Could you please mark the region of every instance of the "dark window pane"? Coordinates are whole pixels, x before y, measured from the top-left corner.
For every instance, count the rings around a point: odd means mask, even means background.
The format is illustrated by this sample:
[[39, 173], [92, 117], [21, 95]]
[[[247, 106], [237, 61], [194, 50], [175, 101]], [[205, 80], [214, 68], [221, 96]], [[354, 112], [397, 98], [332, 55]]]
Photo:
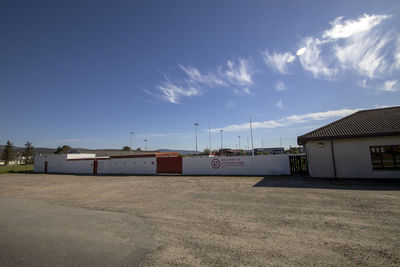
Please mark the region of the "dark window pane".
[[[391, 153], [382, 153], [383, 164], [385, 168], [386, 167], [390, 168], [394, 167], [394, 165], [393, 154]], [[388, 151], [387, 149], [386, 151]]]

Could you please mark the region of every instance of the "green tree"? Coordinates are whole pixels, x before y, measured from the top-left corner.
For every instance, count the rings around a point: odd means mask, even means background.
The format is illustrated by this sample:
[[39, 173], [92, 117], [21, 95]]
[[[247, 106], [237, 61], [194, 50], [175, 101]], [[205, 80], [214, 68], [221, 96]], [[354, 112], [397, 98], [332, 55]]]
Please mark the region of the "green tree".
[[8, 165], [10, 161], [14, 160], [15, 158], [14, 146], [13, 145], [10, 141], [7, 141], [7, 142], [2, 153], [2, 158], [5, 162], [5, 165]]
[[124, 146], [122, 149], [122, 151], [131, 151], [131, 148], [128, 146]]
[[30, 142], [28, 140], [27, 143], [25, 145], [25, 150], [23, 154], [23, 155], [25, 158], [25, 164], [33, 164], [33, 158], [34, 148]]
[[58, 146], [56, 151], [55, 154], [66, 154], [72, 149], [71, 147], [67, 145], [63, 145], [62, 147]]
[[211, 152], [211, 150], [207, 148], [203, 150], [203, 154], [210, 154]]

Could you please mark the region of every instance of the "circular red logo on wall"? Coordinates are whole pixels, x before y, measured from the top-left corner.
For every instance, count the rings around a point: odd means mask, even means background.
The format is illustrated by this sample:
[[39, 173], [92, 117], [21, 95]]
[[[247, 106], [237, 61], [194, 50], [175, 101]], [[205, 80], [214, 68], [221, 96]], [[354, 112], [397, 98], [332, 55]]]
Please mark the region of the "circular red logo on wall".
[[211, 165], [214, 169], [218, 169], [221, 165], [221, 163], [219, 159], [214, 159], [211, 161]]

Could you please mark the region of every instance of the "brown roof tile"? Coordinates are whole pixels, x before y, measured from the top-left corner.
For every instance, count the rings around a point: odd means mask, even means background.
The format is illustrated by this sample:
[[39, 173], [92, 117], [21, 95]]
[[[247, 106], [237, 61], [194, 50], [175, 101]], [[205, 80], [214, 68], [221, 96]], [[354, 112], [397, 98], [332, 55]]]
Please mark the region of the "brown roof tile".
[[377, 136], [400, 135], [400, 106], [394, 107], [359, 111], [355, 113], [315, 130], [298, 137], [298, 144], [302, 145], [309, 140], [332, 139], [337, 138], [360, 137]]

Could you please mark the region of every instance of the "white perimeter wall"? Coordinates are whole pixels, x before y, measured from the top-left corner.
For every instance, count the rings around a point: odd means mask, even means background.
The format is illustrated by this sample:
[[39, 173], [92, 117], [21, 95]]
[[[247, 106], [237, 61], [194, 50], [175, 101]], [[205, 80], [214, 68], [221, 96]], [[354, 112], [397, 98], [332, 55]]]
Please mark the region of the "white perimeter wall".
[[67, 160], [68, 154], [53, 154], [51, 155], [39, 155], [35, 156], [34, 161], [34, 172], [45, 172], [44, 166], [46, 161], [48, 162], [48, 173], [64, 173], [89, 174], [93, 173], [93, 159], [89, 160]]
[[[370, 146], [396, 145], [400, 145], [400, 136], [390, 136], [388, 137], [354, 138], [342, 139], [333, 140], [333, 145], [336, 167], [337, 178], [400, 178], [400, 170], [373, 170], [370, 152]], [[330, 140], [326, 141], [308, 141], [306, 144], [308, 162], [310, 175], [314, 177], [334, 177], [334, 173]], [[322, 148], [318, 148], [318, 143], [325, 143]]]
[[[183, 175], [290, 175], [290, 170], [289, 155], [285, 154], [281, 154], [279, 155], [258, 155], [253, 158], [252, 156], [217, 157], [209, 157], [205, 158], [195, 157], [183, 157]], [[212, 160], [214, 164], [214, 168], [212, 165]]]
[[44, 172], [45, 170], [44, 166], [46, 161], [48, 162], [48, 172], [60, 172], [64, 167], [64, 163], [67, 159], [67, 155], [65, 154], [53, 154], [49, 155], [38, 155], [34, 156], [34, 172]]
[[[183, 158], [183, 175], [290, 175], [290, 171], [289, 156], [285, 154], [279, 155], [259, 155], [254, 157], [248, 156], [226, 157], [208, 157], [202, 158], [198, 157], [188, 158]], [[156, 174], [156, 157], [151, 158], [114, 158], [103, 160], [97, 160], [98, 164], [98, 174], [148, 174], [152, 175]], [[41, 155], [35, 156], [34, 167], [34, 172], [44, 172], [44, 165], [46, 160], [48, 163], [48, 173], [61, 173], [92, 174], [94, 159], [84, 160], [67, 160], [67, 154], [60, 154], [58, 155]], [[213, 160], [219, 162], [214, 168], [211, 164]]]
[[[46, 160], [48, 163], [48, 173], [60, 173], [93, 174], [93, 169], [94, 159], [84, 160], [67, 160], [67, 154], [55, 154], [53, 155], [39, 155], [35, 156], [34, 165], [34, 172], [44, 172], [44, 167]], [[156, 174], [156, 157], [152, 158], [128, 158], [97, 160], [98, 164], [97, 170], [98, 174]]]
[[[121, 174], [156, 174], [156, 157], [150, 158], [112, 158], [109, 160], [102, 160], [98, 161], [98, 173]], [[101, 163], [103, 166], [103, 170], [100, 170]]]

